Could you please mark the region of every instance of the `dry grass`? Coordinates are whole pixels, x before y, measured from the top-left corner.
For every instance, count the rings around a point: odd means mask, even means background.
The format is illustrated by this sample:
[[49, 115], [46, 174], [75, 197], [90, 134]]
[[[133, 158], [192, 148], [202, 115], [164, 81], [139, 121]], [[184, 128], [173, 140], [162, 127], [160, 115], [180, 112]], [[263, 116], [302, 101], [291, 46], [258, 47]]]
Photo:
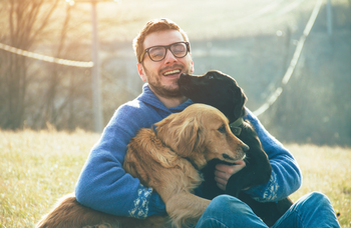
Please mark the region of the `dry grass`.
[[64, 132], [46, 131], [36, 132], [28, 130], [20, 132], [6, 132], [0, 131], [0, 154], [1, 158], [0, 163], [0, 202], [0, 227], [14, 228], [17, 227], [34, 227], [34, 223], [38, 221], [43, 214], [50, 208], [59, 197], [74, 190], [74, 185], [86, 158], [91, 147], [98, 140], [98, 135], [89, 133], [77, 132], [70, 134]]
[[[44, 131], [38, 132], [27, 130], [19, 132], [0, 131], [0, 219], [0, 227], [12, 228], [17, 227], [33, 227], [43, 214], [47, 212], [59, 197], [73, 191], [75, 182], [92, 145], [98, 140], [99, 135], [80, 131], [70, 133], [51, 131]], [[348, 179], [351, 175], [351, 148], [344, 148], [318, 147], [311, 145], [287, 145], [298, 161], [304, 174], [303, 187], [292, 196], [294, 200], [311, 191], [319, 191], [325, 193], [330, 199], [336, 211], [341, 213], [340, 222], [343, 228], [350, 227], [351, 217], [351, 183]]]
[[339, 220], [343, 227], [351, 227], [351, 183], [350, 179], [351, 175], [351, 148], [331, 147], [323, 146], [325, 147], [319, 147], [312, 145], [297, 145], [295, 144], [286, 146], [293, 153], [299, 164], [303, 174], [303, 183], [301, 188], [291, 196], [295, 200], [305, 194], [314, 191], [320, 191], [329, 197], [336, 212], [341, 214]]

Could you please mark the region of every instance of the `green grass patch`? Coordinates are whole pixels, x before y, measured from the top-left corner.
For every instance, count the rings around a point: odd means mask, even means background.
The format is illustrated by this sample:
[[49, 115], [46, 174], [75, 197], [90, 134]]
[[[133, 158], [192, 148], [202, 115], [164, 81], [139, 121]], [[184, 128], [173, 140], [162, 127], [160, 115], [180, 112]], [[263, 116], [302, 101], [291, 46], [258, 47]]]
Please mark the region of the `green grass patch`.
[[[100, 135], [81, 131], [71, 133], [51, 131], [34, 131], [27, 130], [19, 132], [0, 131], [0, 228], [31, 227], [53, 206], [57, 199], [68, 193], [73, 192], [76, 180], [92, 146], [98, 139]], [[351, 223], [351, 183], [348, 179], [351, 175], [351, 149], [338, 147], [319, 147], [312, 145], [300, 145], [292, 144], [287, 146], [297, 159], [302, 170], [304, 178], [302, 187], [291, 197], [295, 201], [303, 195], [313, 191], [321, 191], [330, 198], [336, 212], [341, 213], [339, 220], [343, 228], [350, 227]]]

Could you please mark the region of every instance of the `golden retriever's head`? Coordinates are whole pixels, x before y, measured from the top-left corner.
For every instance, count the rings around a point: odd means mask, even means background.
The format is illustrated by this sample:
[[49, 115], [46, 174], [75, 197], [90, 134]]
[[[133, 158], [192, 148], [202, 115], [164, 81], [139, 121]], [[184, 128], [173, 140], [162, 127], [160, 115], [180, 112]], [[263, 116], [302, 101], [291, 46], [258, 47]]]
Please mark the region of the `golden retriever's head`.
[[248, 148], [248, 146], [238, 139], [231, 131], [228, 124], [228, 119], [217, 109], [211, 106], [202, 104], [193, 104], [185, 109], [180, 113], [172, 114], [160, 122], [156, 123], [157, 129], [157, 136], [174, 151], [181, 156], [189, 159], [200, 169], [209, 161], [216, 158], [220, 160], [232, 163], [245, 157], [245, 152]]

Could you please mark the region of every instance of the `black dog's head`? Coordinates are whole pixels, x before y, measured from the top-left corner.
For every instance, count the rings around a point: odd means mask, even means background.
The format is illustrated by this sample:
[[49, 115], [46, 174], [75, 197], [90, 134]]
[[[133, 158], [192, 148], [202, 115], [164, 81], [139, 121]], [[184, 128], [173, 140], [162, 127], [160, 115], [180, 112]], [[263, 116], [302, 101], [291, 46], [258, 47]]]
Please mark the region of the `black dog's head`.
[[247, 99], [242, 89], [238, 85], [236, 81], [231, 77], [218, 71], [209, 71], [203, 75], [198, 76], [196, 75], [191, 75], [183, 73], [180, 77], [178, 82], [181, 93], [185, 96], [189, 98], [196, 103], [202, 103], [210, 105], [217, 108], [221, 111], [226, 115], [230, 122], [232, 122], [241, 117], [245, 115], [245, 111], [244, 106]]

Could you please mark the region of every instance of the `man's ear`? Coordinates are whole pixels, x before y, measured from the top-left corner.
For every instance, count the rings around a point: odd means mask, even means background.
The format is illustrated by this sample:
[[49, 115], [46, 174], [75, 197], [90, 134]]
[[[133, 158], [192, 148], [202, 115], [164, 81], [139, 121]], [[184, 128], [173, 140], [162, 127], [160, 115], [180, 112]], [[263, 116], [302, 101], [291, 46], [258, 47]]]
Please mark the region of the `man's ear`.
[[140, 78], [141, 76], [142, 81], [147, 81], [147, 77], [146, 77], [142, 63], [137, 63], [137, 67]]
[[192, 60], [191, 61], [191, 69], [190, 73], [193, 73], [194, 71], [194, 64]]

